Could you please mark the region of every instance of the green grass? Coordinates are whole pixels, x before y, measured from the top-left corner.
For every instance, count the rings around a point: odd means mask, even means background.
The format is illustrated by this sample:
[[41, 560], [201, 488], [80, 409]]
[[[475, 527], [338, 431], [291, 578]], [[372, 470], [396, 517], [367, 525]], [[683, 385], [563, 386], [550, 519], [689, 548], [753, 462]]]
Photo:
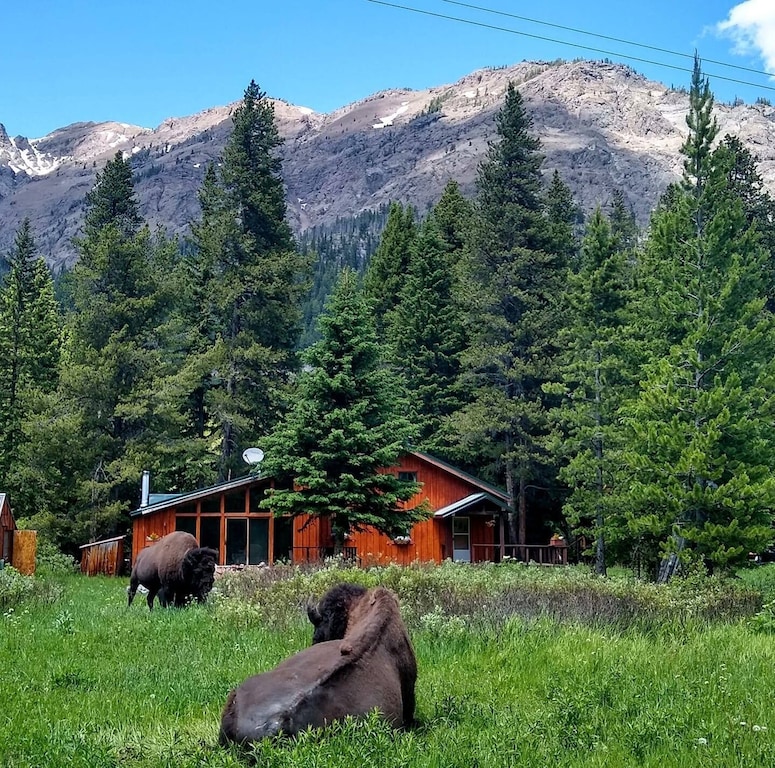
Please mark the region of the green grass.
[[[245, 756], [216, 744], [220, 713], [229, 690], [250, 675], [266, 669], [310, 643], [311, 629], [302, 611], [307, 594], [321, 594], [329, 584], [343, 578], [388, 584], [398, 592], [418, 655], [418, 727], [409, 732], [394, 732], [375, 718], [261, 744], [254, 755], [261, 766], [428, 767], [566, 766], [755, 767], [775, 765], [775, 720], [769, 696], [775, 685], [775, 635], [747, 617], [752, 611], [749, 596], [722, 599], [718, 583], [659, 591], [647, 585], [593, 582], [568, 570], [443, 567], [360, 571], [329, 569], [321, 573], [274, 571], [219, 582], [217, 593], [208, 605], [149, 613], [143, 601], [126, 610], [126, 579], [69, 577], [61, 588], [1, 609], [0, 618], [0, 764], [5, 768], [199, 766], [244, 766]], [[709, 605], [734, 603], [745, 617], [735, 618], [728, 607], [711, 621], [698, 610], [704, 590]], [[509, 611], [496, 611], [494, 596], [504, 598]], [[596, 606], [607, 608], [597, 621], [592, 614]], [[581, 601], [588, 610], [569, 611]]]

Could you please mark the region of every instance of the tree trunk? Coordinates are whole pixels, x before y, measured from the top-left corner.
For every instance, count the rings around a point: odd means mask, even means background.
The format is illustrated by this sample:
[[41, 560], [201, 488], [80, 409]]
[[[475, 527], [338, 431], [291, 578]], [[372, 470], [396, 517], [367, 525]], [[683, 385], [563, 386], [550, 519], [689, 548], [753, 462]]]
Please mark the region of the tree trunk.
[[595, 525], [596, 529], [595, 574], [602, 576], [606, 576], [605, 545], [603, 528], [604, 522], [603, 504], [602, 502], [604, 491], [603, 463], [603, 445], [602, 430], [601, 403], [600, 362], [600, 354], [598, 350], [598, 364], [595, 370], [595, 382], [596, 388], [595, 397], [596, 411], [595, 416], [597, 431], [594, 443], [596, 466], [597, 499]]
[[514, 471], [512, 461], [508, 461], [506, 465], [506, 488], [509, 506], [508, 517], [508, 521], [509, 543], [513, 544], [519, 543], [518, 538], [517, 516], [516, 507], [516, 500], [514, 492]]

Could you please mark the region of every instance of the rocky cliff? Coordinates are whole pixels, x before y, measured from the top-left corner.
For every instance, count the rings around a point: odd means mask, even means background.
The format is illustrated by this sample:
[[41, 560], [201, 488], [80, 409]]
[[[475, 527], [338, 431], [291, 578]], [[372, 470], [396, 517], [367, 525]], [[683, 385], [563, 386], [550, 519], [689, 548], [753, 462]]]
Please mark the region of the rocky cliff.
[[[524, 62], [513, 67], [479, 70], [454, 83], [420, 91], [389, 89], [325, 115], [275, 100], [276, 123], [285, 141], [282, 152], [289, 218], [296, 231], [350, 216], [392, 200], [413, 204], [421, 213], [434, 203], [449, 178], [457, 179], [465, 193], [473, 193], [477, 167], [495, 133], [494, 118], [510, 80], [520, 89], [534, 123], [533, 131], [542, 141], [547, 174], [557, 168], [585, 211], [609, 200], [613, 188], [620, 187], [643, 225], [663, 189], [681, 173], [679, 149], [687, 132], [688, 94], [648, 80], [626, 66], [601, 62]], [[234, 104], [167, 121], [153, 129], [116, 123], [76, 123], [39, 139], [11, 138], [0, 125], [0, 252], [6, 252], [23, 217], [30, 217], [41, 252], [55, 268], [71, 263], [76, 255], [72, 243], [82, 220], [84, 198], [102, 164], [118, 150], [132, 156], [142, 213], [151, 224], [182, 235], [198, 213], [197, 193], [207, 164], [218, 159], [229, 132]], [[775, 192], [775, 109], [768, 105], [716, 105], [720, 134], [733, 133], [760, 159], [759, 169], [768, 187]]]

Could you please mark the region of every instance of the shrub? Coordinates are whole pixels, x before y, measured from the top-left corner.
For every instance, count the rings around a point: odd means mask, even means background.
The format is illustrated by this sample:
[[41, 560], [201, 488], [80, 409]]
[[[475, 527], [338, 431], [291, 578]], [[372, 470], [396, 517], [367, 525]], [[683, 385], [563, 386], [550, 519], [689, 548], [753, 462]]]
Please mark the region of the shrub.
[[250, 569], [226, 575], [218, 581], [216, 590], [223, 619], [240, 623], [270, 621], [273, 625], [288, 626], [300, 618], [310, 597], [318, 598], [334, 584], [348, 580], [368, 588], [381, 584], [397, 593], [405, 621], [410, 627], [419, 628], [448, 622], [453, 625], [478, 623], [497, 627], [513, 617], [530, 620], [542, 617], [591, 625], [649, 626], [687, 621], [730, 621], [754, 615], [762, 604], [760, 593], [743, 582], [696, 575], [674, 579], [664, 586], [628, 578], [600, 578], [581, 568], [549, 569], [517, 563], [456, 564], [448, 561], [440, 565], [416, 563], [409, 566], [383, 565], [360, 569], [334, 559], [321, 566], [284, 566]]
[[0, 609], [4, 612], [11, 611], [23, 603], [33, 602], [46, 603], [53, 603], [60, 599], [63, 591], [61, 587], [49, 581], [36, 578], [32, 576], [25, 576], [12, 567], [7, 566], [0, 570]]
[[37, 543], [36, 562], [36, 573], [40, 576], [70, 575], [78, 571], [79, 567], [75, 559], [71, 556], [63, 553], [52, 543], [44, 538], [39, 538]]

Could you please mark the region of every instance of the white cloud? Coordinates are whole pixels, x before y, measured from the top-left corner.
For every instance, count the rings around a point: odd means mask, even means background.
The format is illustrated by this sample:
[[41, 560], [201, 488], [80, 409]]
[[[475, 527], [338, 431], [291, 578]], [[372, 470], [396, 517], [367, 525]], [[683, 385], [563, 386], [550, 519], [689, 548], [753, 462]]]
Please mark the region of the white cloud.
[[734, 42], [736, 52], [742, 54], [755, 54], [761, 58], [769, 72], [775, 72], [775, 2], [771, 0], [746, 0], [730, 9], [727, 19], [716, 24], [717, 31], [724, 36], [731, 38]]

